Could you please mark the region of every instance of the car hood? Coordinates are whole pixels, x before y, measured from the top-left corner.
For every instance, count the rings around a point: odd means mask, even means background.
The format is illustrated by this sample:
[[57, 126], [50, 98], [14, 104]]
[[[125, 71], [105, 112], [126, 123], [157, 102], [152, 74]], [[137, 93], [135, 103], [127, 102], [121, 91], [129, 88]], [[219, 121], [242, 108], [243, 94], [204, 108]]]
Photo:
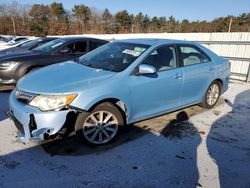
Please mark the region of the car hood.
[[24, 50], [26, 51], [23, 51], [15, 53], [10, 53], [0, 54], [0, 61], [9, 61], [13, 60], [14, 62], [15, 58], [19, 58], [33, 56], [31, 57], [41, 55], [41, 52], [29, 50]]
[[77, 92], [81, 91], [89, 87], [92, 87], [95, 83], [95, 87], [99, 83], [100, 83], [115, 75], [115, 72], [112, 72], [99, 69], [92, 68], [72, 61], [67, 61], [67, 62], [51, 65], [28, 74], [19, 80], [17, 86], [18, 90], [32, 93], [41, 94], [57, 94]]
[[24, 48], [17, 47], [14, 47], [10, 48], [3, 50], [0, 51], [0, 58], [2, 55], [11, 54], [13, 55], [13, 53], [22, 53], [20, 52], [25, 53], [23, 52], [28, 53], [26, 52], [30, 53], [30, 51]]

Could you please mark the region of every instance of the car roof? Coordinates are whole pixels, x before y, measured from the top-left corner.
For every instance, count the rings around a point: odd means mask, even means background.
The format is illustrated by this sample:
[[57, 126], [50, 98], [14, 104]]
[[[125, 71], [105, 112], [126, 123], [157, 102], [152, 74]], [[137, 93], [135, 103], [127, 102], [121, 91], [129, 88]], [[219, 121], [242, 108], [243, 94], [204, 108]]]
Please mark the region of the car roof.
[[43, 41], [49, 41], [59, 39], [58, 37], [40, 37], [42, 38], [38, 38], [38, 40]]
[[86, 37], [63, 37], [58, 39], [64, 39], [62, 40], [69, 42], [67, 41], [81, 40], [81, 39], [84, 40], [97, 40], [101, 41], [108, 42], [108, 41], [96, 38]]
[[188, 44], [195, 44], [195, 42], [190, 41], [178, 40], [168, 39], [152, 38], [144, 38], [146, 39], [141, 38], [143, 39], [132, 39], [118, 40], [114, 42], [124, 42], [140, 44], [150, 45], [150, 46], [154, 45], [171, 44], [177, 44], [181, 43]]

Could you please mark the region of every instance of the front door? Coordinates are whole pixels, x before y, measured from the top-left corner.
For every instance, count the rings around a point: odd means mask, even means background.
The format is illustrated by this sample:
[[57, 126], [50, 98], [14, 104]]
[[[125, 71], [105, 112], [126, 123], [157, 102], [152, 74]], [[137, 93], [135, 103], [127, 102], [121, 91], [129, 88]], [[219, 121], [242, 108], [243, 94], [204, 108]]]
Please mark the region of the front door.
[[179, 106], [181, 91], [182, 87], [183, 75], [182, 68], [179, 68], [178, 65], [175, 47], [173, 46], [162, 46], [152, 52], [150, 56], [145, 59], [142, 64], [150, 65], [155, 67], [157, 72], [151, 75], [133, 75], [130, 80], [131, 90], [132, 116], [132, 120], [134, 121], [146, 118], [147, 117], [153, 116], [175, 108]]

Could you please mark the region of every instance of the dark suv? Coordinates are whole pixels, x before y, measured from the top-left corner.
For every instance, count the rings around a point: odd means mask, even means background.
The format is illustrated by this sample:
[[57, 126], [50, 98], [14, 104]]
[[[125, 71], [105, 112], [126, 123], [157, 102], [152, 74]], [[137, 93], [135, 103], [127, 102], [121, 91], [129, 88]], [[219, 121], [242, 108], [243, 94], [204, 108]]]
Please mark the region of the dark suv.
[[93, 38], [79, 37], [66, 37], [51, 41], [40, 46], [32, 50], [28, 50], [23, 52], [8, 54], [0, 56], [0, 84], [14, 84], [23, 76], [29, 72], [45, 66], [65, 61], [70, 60], [78, 59], [79, 57], [92, 50], [109, 42], [107, 41]]

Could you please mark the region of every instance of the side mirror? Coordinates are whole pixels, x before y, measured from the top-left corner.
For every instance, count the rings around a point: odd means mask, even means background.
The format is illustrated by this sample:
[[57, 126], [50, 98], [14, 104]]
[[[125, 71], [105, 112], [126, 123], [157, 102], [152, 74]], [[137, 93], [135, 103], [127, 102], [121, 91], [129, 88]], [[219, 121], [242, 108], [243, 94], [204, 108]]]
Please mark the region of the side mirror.
[[156, 72], [156, 68], [150, 65], [142, 64], [139, 66], [139, 69], [137, 73], [137, 75], [146, 75], [155, 74]]

